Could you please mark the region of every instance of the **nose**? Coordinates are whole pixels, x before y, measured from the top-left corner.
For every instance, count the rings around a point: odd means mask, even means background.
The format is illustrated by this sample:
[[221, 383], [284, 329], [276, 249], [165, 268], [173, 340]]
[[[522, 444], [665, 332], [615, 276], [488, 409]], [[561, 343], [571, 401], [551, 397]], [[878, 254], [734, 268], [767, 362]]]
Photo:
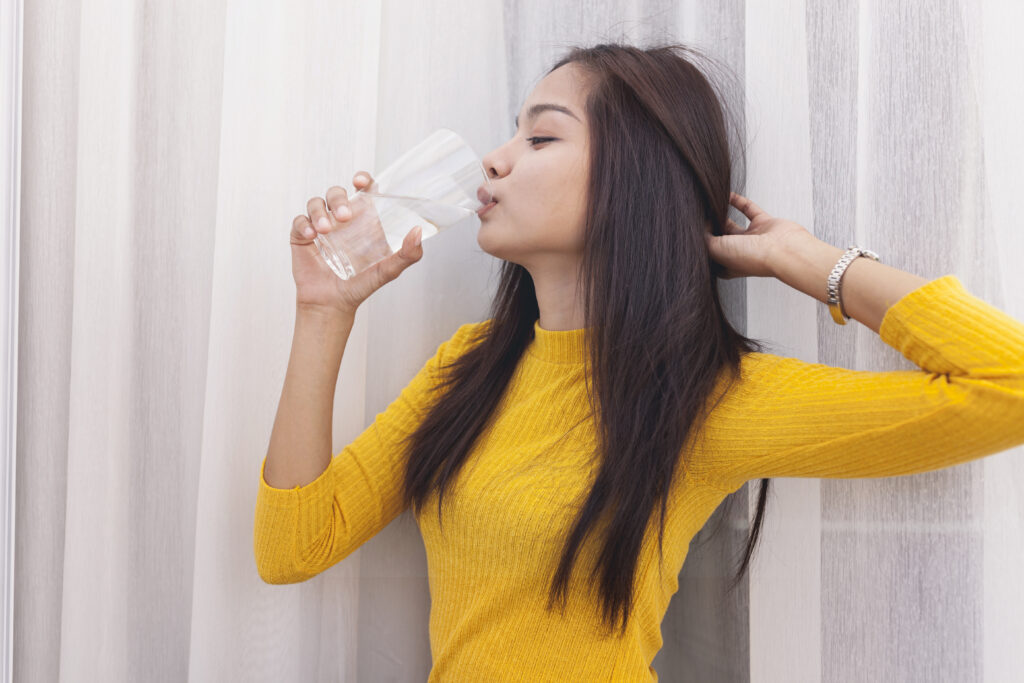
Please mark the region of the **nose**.
[[481, 163], [485, 181], [484, 185], [479, 188], [477, 194], [478, 198], [483, 205], [497, 200], [494, 195], [492, 180], [503, 177], [508, 174], [507, 161], [500, 156], [501, 146], [485, 155], [482, 159]]
[[509, 164], [507, 159], [502, 155], [502, 151], [505, 145], [502, 145], [489, 152], [481, 158], [481, 162], [485, 176], [488, 180], [500, 178], [507, 174], [509, 170], [507, 167]]

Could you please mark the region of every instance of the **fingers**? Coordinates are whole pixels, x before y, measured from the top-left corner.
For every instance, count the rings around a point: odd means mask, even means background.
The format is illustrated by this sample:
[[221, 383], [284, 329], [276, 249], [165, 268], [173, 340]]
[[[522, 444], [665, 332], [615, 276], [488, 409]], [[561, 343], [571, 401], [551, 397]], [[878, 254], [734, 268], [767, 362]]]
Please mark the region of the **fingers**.
[[313, 228], [320, 234], [325, 234], [330, 232], [334, 224], [331, 218], [327, 214], [327, 210], [323, 197], [313, 197], [307, 203], [307, 212]]
[[[351, 220], [353, 213], [346, 188], [339, 186], [331, 186], [326, 193], [326, 203], [323, 197], [312, 197], [307, 203], [307, 210], [308, 216], [297, 216], [293, 221], [292, 238], [300, 241], [304, 240], [311, 241], [319, 234], [326, 234], [336, 227], [338, 223]], [[353, 178], [357, 190], [363, 190], [371, 186], [374, 182], [372, 176], [367, 172], [361, 171]]]
[[732, 235], [745, 233], [746, 229], [741, 227], [733, 221], [731, 219], [727, 219], [724, 228], [724, 234]]
[[352, 212], [348, 198], [347, 191], [344, 187], [336, 186], [331, 186], [326, 193], [327, 207], [334, 217], [339, 222], [348, 220], [352, 218]]
[[312, 242], [316, 235], [312, 227], [309, 217], [303, 214], [294, 217], [290, 236], [292, 241], [300, 243], [307, 243]]
[[[343, 186], [331, 186], [326, 193], [326, 206], [325, 213], [329, 212], [337, 222], [349, 221], [353, 215], [347, 191]], [[320, 203], [314, 197], [307, 206], [311, 211], [310, 216], [319, 232], [327, 232], [335, 226], [325, 217], [325, 224], [320, 224], [320, 215], [314, 216], [313, 211], [319, 212]], [[369, 172], [359, 171], [354, 178], [354, 184], [358, 191], [364, 190], [374, 182]]]
[[732, 191], [730, 194], [730, 203], [743, 213], [746, 217], [752, 221], [760, 214], [766, 213], [761, 208], [749, 199]]
[[358, 191], [364, 191], [374, 183], [373, 179], [369, 172], [361, 171], [354, 176], [353, 182]]

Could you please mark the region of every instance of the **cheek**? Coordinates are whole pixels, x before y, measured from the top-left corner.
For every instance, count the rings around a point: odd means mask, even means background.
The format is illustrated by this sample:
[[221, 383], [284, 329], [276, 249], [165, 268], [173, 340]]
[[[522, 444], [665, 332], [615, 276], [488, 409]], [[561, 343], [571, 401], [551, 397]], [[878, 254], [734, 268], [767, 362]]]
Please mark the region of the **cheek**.
[[582, 205], [564, 193], [559, 196], [558, 201], [552, 205], [552, 209], [543, 222], [544, 228], [544, 234], [552, 238], [560, 246], [565, 247], [578, 244], [582, 235], [585, 216]]
[[549, 204], [540, 200], [531, 202], [522, 208], [509, 202], [508, 210], [499, 215], [495, 214], [483, 221], [477, 234], [477, 242], [483, 251], [507, 260], [524, 263], [521, 259], [528, 259], [530, 254], [574, 254], [582, 251], [583, 239], [583, 214], [571, 203], [565, 201], [564, 194], [558, 194], [560, 201]]
[[531, 250], [558, 252], [576, 252], [582, 249], [586, 209], [586, 168], [577, 158], [569, 162], [553, 161], [543, 166], [517, 169], [520, 174], [520, 183], [510, 190], [508, 198], [504, 204], [499, 204], [481, 224], [478, 244], [487, 251], [488, 247], [523, 248]]
[[559, 240], [563, 246], [581, 244], [587, 210], [586, 189], [582, 182], [579, 178], [566, 178], [564, 182], [553, 188], [546, 204], [549, 210], [545, 222], [551, 231], [558, 234]]

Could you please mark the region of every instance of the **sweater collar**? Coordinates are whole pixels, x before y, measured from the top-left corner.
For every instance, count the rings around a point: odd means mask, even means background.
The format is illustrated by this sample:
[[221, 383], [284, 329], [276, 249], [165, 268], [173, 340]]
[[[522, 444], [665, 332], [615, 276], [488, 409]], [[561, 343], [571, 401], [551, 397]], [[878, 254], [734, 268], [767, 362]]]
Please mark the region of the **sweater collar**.
[[534, 338], [528, 348], [531, 355], [546, 361], [560, 363], [583, 363], [585, 350], [584, 340], [586, 328], [560, 331], [546, 330], [540, 327], [539, 320], [534, 322]]

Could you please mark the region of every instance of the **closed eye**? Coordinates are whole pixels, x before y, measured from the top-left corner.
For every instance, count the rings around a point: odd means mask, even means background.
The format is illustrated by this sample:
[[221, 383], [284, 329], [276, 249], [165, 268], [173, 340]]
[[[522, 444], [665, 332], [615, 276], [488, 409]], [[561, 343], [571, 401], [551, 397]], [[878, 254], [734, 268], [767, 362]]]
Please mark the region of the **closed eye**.
[[548, 137], [531, 137], [526, 139], [532, 145], [537, 144], [541, 144], [549, 141], [556, 140], [556, 138]]

